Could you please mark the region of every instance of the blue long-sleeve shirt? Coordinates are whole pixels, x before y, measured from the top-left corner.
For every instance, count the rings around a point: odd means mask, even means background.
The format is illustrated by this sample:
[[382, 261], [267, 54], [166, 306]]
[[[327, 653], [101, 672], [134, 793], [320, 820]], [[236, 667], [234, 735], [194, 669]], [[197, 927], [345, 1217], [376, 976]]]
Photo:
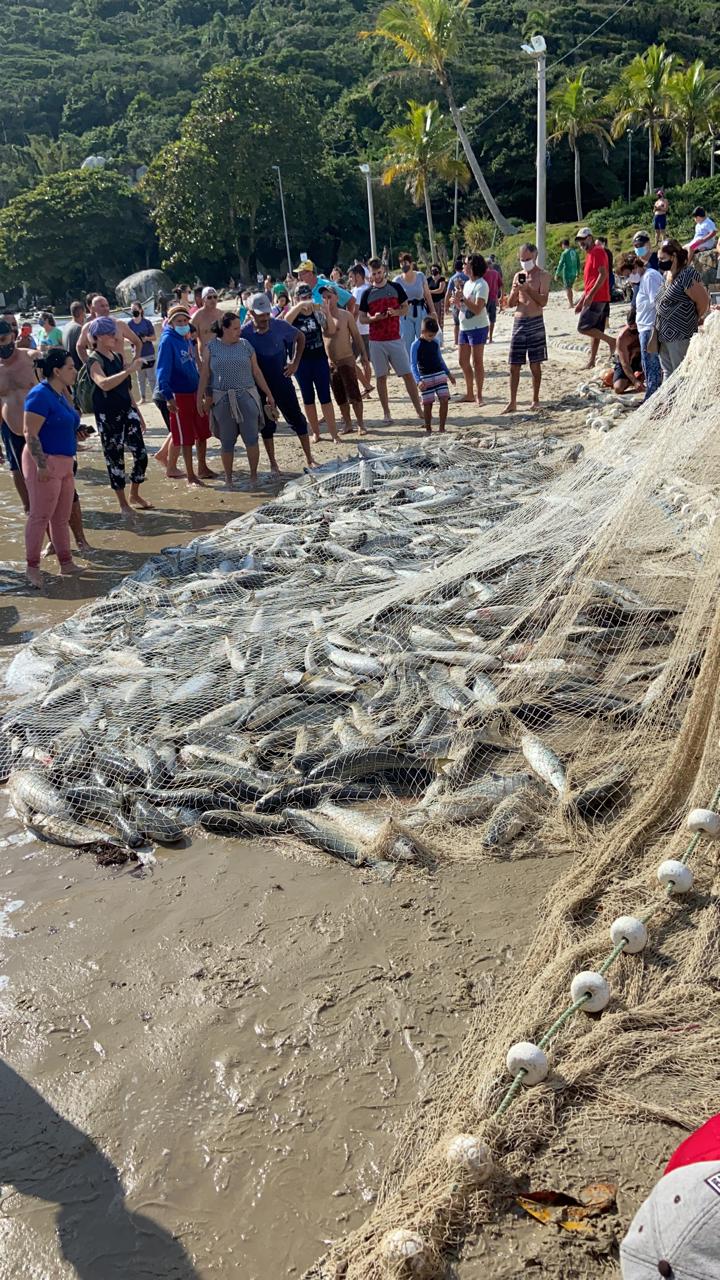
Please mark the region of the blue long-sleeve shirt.
[[169, 325], [163, 329], [157, 350], [156, 379], [157, 389], [164, 400], [172, 400], [175, 394], [196, 393], [199, 382], [199, 372], [195, 360], [193, 346], [188, 337], [177, 333], [173, 327]]
[[410, 355], [411, 367], [414, 378], [418, 383], [427, 377], [433, 377], [443, 372], [450, 377], [450, 372], [442, 355], [438, 341], [419, 338], [412, 343]]

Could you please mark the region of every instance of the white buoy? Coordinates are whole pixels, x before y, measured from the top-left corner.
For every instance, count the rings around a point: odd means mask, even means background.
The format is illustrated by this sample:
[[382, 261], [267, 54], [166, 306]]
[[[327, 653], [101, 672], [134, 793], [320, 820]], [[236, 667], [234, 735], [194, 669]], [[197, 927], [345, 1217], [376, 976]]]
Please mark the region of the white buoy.
[[646, 925], [639, 918], [631, 916], [620, 916], [613, 921], [610, 928], [610, 936], [615, 947], [624, 941], [623, 951], [628, 954], [636, 954], [642, 951], [646, 946], [648, 937]]
[[574, 1003], [587, 995], [588, 997], [582, 1007], [585, 1012], [599, 1012], [607, 1006], [610, 998], [610, 987], [603, 975], [595, 971], [582, 971], [573, 978], [571, 985], [571, 998]]
[[423, 1239], [417, 1232], [404, 1228], [398, 1228], [389, 1231], [383, 1236], [380, 1246], [382, 1255], [387, 1262], [395, 1264], [415, 1260], [419, 1261], [425, 1250], [425, 1243]]
[[720, 814], [711, 810], [698, 808], [691, 811], [688, 816], [686, 824], [688, 829], [692, 832], [701, 832], [712, 837], [716, 837], [720, 836]]
[[507, 1068], [511, 1076], [515, 1077], [522, 1069], [525, 1073], [522, 1084], [529, 1086], [537, 1084], [546, 1078], [549, 1070], [549, 1063], [546, 1055], [540, 1047], [530, 1042], [517, 1042], [509, 1049], [506, 1059]]
[[691, 889], [693, 882], [693, 873], [689, 866], [677, 860], [669, 859], [658, 866], [657, 879], [674, 895], [684, 894]]
[[591, 429], [603, 432], [608, 431], [611, 425], [610, 420], [602, 416], [595, 416], [591, 422]]
[[448, 1166], [452, 1169], [460, 1169], [471, 1174], [479, 1181], [485, 1180], [490, 1174], [492, 1170], [492, 1161], [488, 1148], [479, 1137], [470, 1134], [460, 1133], [451, 1139], [447, 1145], [446, 1156]]

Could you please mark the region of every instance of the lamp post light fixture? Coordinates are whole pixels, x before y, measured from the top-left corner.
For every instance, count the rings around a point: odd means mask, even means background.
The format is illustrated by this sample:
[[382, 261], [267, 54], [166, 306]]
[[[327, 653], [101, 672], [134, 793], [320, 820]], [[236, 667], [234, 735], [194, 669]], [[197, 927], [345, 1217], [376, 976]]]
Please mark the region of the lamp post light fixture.
[[537, 139], [536, 162], [536, 240], [538, 248], [538, 264], [545, 266], [547, 193], [547, 171], [546, 167], [547, 139], [546, 110], [546, 42], [542, 36], [534, 34], [529, 44], [522, 44], [522, 50], [526, 55], [535, 59], [537, 66]]
[[375, 226], [371, 171], [369, 163], [364, 162], [359, 165], [360, 171], [364, 174], [366, 181], [368, 216], [371, 257], [377, 257], [377, 250]]
[[285, 241], [287, 261], [288, 265], [287, 268], [288, 272], [292, 271], [292, 261], [291, 257], [287, 222], [283, 188], [281, 170], [279, 165], [271, 165], [272, 169], [277, 173], [278, 179]]

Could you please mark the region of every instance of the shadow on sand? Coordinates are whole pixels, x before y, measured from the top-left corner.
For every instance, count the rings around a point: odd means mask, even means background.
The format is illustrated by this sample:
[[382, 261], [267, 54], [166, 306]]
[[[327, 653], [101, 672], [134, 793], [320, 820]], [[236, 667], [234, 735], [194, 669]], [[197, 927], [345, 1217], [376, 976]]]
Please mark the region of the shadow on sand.
[[[128, 1208], [117, 1169], [88, 1136], [56, 1112], [41, 1095], [4, 1062], [0, 1061], [0, 1183], [14, 1186], [21, 1194], [58, 1205], [57, 1230], [61, 1256], [73, 1266], [79, 1280], [200, 1280], [181, 1243], [151, 1219]], [[24, 1268], [18, 1258], [16, 1275]]]

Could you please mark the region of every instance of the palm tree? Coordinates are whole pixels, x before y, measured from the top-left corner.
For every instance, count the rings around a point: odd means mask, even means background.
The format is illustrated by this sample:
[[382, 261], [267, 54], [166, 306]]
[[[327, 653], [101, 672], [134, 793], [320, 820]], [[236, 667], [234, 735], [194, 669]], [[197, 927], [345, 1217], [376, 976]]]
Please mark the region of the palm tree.
[[651, 45], [645, 54], [639, 54], [621, 71], [619, 81], [608, 93], [608, 104], [615, 112], [612, 127], [612, 136], [618, 139], [628, 127], [642, 126], [648, 131], [648, 184], [650, 191], [654, 190], [654, 168], [655, 154], [660, 144], [660, 128], [667, 115], [668, 105], [668, 82], [675, 59], [673, 54], [668, 54], [664, 45]]
[[698, 59], [689, 66], [674, 72], [668, 79], [668, 116], [676, 139], [685, 145], [685, 181], [690, 182], [692, 175], [692, 155], [694, 138], [698, 133], [706, 134], [717, 120], [718, 112], [718, 94], [720, 90], [720, 73], [706, 69], [704, 62]]
[[582, 136], [592, 136], [599, 142], [603, 156], [607, 161], [608, 149], [613, 143], [598, 110], [598, 93], [585, 82], [587, 68], [583, 66], [575, 76], [567, 76], [564, 82], [556, 86], [550, 95], [551, 117], [553, 132], [550, 138], [551, 142], [567, 137], [574, 159], [574, 173], [576, 208], [578, 223], [583, 221], [581, 190], [581, 170], [579, 141]]
[[445, 93], [455, 126], [471, 170], [491, 214], [503, 234], [512, 234], [515, 229], [500, 211], [481, 170], [471, 143], [463, 126], [460, 111], [456, 103], [447, 65], [460, 57], [469, 34], [467, 11], [471, 0], [391, 0], [379, 13], [376, 26], [372, 31], [360, 33], [365, 37], [381, 37], [397, 48], [411, 65], [425, 69], [433, 75]]
[[456, 132], [450, 120], [441, 113], [437, 100], [422, 104], [412, 100], [408, 104], [406, 122], [391, 129], [389, 133], [390, 144], [382, 177], [384, 185], [388, 185], [399, 178], [404, 178], [406, 189], [417, 206], [425, 204], [431, 259], [435, 259], [435, 238], [429, 190], [434, 179], [449, 183], [456, 180], [464, 186], [469, 176], [467, 165], [455, 156]]

